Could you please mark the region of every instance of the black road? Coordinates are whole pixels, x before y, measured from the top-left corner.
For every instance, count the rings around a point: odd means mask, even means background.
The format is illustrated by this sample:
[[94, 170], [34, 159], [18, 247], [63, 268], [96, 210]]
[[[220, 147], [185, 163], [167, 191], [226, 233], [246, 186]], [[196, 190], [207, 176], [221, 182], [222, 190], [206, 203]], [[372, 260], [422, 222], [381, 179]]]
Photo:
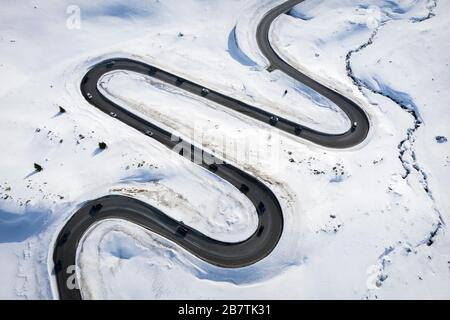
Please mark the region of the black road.
[[[135, 199], [123, 196], [111, 195], [87, 202], [72, 216], [60, 232], [55, 245], [53, 257], [55, 273], [60, 299], [82, 299], [81, 291], [73, 285], [73, 268], [76, 264], [76, 251], [81, 238], [90, 226], [103, 219], [116, 218], [128, 220], [171, 240], [201, 259], [218, 266], [232, 268], [248, 266], [266, 257], [275, 247], [281, 237], [283, 226], [282, 210], [276, 197], [267, 186], [254, 177], [207, 152], [179, 139], [174, 140], [171, 133], [141, 118], [102, 95], [98, 88], [98, 81], [105, 73], [115, 70], [127, 70], [150, 76], [210, 100], [291, 134], [323, 146], [338, 148], [346, 148], [356, 145], [364, 140], [369, 131], [369, 121], [363, 110], [350, 100], [304, 75], [283, 61], [275, 52], [269, 42], [269, 29], [273, 20], [303, 0], [290, 0], [269, 11], [258, 25], [257, 36], [259, 48], [270, 62], [272, 69], [278, 69], [315, 90], [332, 101], [346, 113], [353, 125], [345, 133], [333, 135], [319, 132], [224, 95], [150, 65], [141, 62], [123, 58], [111, 59], [98, 63], [83, 78], [80, 89], [83, 95], [90, 104], [120, 121], [156, 140], [172, 150], [182, 141], [185, 147], [180, 154], [201, 166], [235, 186], [254, 204], [259, 218], [258, 226], [254, 234], [244, 241], [233, 243], [217, 241], [182, 223], [173, 219], [154, 207]], [[203, 161], [198, 162], [198, 154]]]

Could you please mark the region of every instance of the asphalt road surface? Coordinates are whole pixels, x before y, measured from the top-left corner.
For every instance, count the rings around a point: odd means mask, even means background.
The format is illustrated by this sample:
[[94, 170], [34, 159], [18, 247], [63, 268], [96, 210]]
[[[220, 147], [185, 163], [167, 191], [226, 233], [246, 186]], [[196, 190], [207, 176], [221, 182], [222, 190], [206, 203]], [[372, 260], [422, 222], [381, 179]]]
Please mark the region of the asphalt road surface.
[[246, 240], [233, 243], [224, 242], [213, 239], [186, 225], [180, 221], [175, 220], [154, 207], [133, 198], [116, 195], [112, 195], [86, 202], [68, 221], [60, 232], [56, 241], [53, 255], [54, 269], [60, 299], [82, 299], [81, 291], [76, 285], [73, 271], [76, 264], [76, 253], [81, 238], [92, 224], [105, 219], [116, 218], [127, 220], [154, 232], [176, 243], [197, 257], [214, 265], [227, 268], [235, 268], [244, 267], [255, 263], [269, 255], [276, 246], [281, 236], [283, 228], [283, 214], [277, 198], [265, 184], [247, 173], [180, 139], [174, 140], [171, 133], [143, 119], [105, 97], [98, 89], [98, 81], [106, 73], [116, 70], [127, 70], [150, 76], [212, 101], [293, 135], [320, 145], [333, 148], [347, 148], [357, 145], [365, 139], [369, 130], [369, 121], [363, 110], [352, 101], [301, 73], [282, 60], [271, 47], [269, 40], [269, 31], [273, 20], [304, 0], [292, 0], [275, 7], [264, 16], [257, 28], [257, 40], [260, 49], [270, 63], [270, 70], [277, 69], [308, 86], [329, 99], [344, 111], [353, 125], [346, 132], [339, 134], [327, 134], [306, 127], [247, 104], [155, 67], [138, 61], [120, 58], [103, 61], [92, 67], [83, 78], [80, 89], [83, 95], [90, 104], [111, 116], [161, 143], [172, 150], [177, 145], [184, 143], [184, 151], [179, 154], [230, 183], [242, 192], [254, 204], [259, 219], [256, 231]]

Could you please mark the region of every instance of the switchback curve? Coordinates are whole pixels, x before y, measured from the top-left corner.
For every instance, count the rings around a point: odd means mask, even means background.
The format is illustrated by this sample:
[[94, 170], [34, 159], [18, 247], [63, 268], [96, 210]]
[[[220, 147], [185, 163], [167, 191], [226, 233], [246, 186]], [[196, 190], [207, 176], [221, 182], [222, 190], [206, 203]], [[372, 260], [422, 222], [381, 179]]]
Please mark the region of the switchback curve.
[[[69, 285], [73, 279], [71, 271], [76, 264], [76, 254], [78, 245], [85, 232], [95, 223], [104, 219], [115, 218], [126, 219], [158, 234], [174, 242], [201, 259], [220, 267], [235, 268], [251, 265], [267, 256], [276, 246], [281, 236], [283, 228], [283, 217], [280, 205], [276, 197], [266, 185], [251, 175], [215, 157], [211, 154], [188, 143], [182, 155], [230, 183], [241, 191], [254, 205], [259, 218], [257, 230], [247, 239], [233, 244], [215, 240], [184, 224], [169, 217], [159, 210], [139, 200], [119, 195], [112, 195], [86, 202], [68, 221], [58, 235], [53, 253], [54, 269], [60, 299], [82, 299], [81, 291], [77, 288]], [[311, 129], [217, 92], [153, 66], [134, 60], [122, 58], [104, 60], [91, 68], [83, 78], [80, 88], [83, 95], [90, 104], [120, 121], [156, 140], [172, 150], [180, 143], [187, 143], [178, 138], [174, 140], [172, 134], [156, 125], [143, 119], [105, 97], [98, 88], [98, 81], [106, 73], [116, 70], [127, 70], [150, 76], [217, 103], [259, 121], [264, 122], [288, 133], [324, 146], [336, 148], [346, 148], [356, 145], [364, 140], [369, 130], [369, 121], [363, 110], [350, 100], [301, 73], [283, 61], [275, 52], [269, 42], [270, 25], [275, 18], [304, 0], [289, 0], [269, 11], [263, 18], [257, 27], [257, 40], [261, 51], [270, 62], [272, 67], [278, 69], [315, 90], [332, 101], [346, 113], [353, 125], [346, 132], [339, 134], [328, 134]], [[199, 153], [201, 161], [197, 162]]]

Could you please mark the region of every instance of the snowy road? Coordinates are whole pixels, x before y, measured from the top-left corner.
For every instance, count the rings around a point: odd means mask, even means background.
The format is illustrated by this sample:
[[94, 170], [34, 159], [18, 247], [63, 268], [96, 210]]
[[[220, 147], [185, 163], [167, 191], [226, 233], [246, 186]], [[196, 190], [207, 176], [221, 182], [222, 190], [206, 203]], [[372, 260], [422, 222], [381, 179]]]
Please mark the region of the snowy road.
[[128, 70], [153, 77], [210, 100], [259, 121], [264, 122], [288, 133], [326, 147], [343, 148], [355, 146], [365, 139], [369, 130], [369, 121], [363, 110], [352, 101], [301, 73], [285, 62], [276, 54], [269, 42], [269, 31], [272, 23], [278, 16], [304, 0], [291, 0], [279, 5], [267, 13], [258, 25], [257, 32], [257, 40], [261, 51], [270, 62], [272, 69], [278, 69], [329, 99], [344, 111], [353, 125], [345, 132], [340, 134], [330, 134], [317, 131], [247, 104], [142, 62], [122, 58], [106, 60], [94, 66], [86, 75], [81, 84], [81, 91], [90, 104], [126, 124], [156, 140], [172, 150], [178, 150], [177, 146], [183, 145], [181, 155], [196, 163], [232, 184], [248, 197], [255, 207], [259, 218], [258, 226], [254, 234], [244, 241], [233, 243], [217, 241], [182, 223], [171, 218], [155, 208], [138, 200], [121, 196], [108, 196], [88, 202], [76, 212], [60, 232], [54, 252], [55, 274], [61, 299], [82, 299], [80, 289], [67, 287], [71, 274], [66, 271], [75, 264], [77, 248], [83, 234], [94, 224], [103, 219], [116, 218], [125, 219], [142, 226], [171, 240], [198, 257], [213, 264], [224, 267], [242, 267], [255, 263], [270, 254], [280, 239], [283, 227], [283, 217], [280, 205], [273, 192], [257, 179], [238, 168], [226, 163], [203, 150], [174, 137], [171, 133], [141, 118], [105, 97], [98, 88], [99, 79], [105, 74], [114, 70]]

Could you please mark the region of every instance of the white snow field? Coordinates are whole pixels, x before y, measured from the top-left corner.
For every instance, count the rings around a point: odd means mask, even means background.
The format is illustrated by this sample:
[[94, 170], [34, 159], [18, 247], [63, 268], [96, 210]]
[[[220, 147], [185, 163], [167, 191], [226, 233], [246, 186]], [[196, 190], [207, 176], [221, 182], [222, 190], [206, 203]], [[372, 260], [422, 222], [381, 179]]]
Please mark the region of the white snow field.
[[[77, 260], [84, 299], [251, 299], [450, 299], [450, 236], [446, 231], [450, 216], [450, 141], [450, 110], [450, 1], [438, 0], [307, 0], [274, 22], [270, 37], [277, 52], [293, 66], [358, 102], [371, 118], [371, 132], [364, 144], [348, 150], [327, 149], [289, 135], [146, 77], [126, 72], [115, 72], [105, 75], [100, 84], [101, 91], [131, 110], [220, 154], [225, 152], [231, 162], [265, 182], [280, 200], [285, 222], [282, 238], [271, 255], [247, 268], [225, 269], [209, 265], [167, 240], [140, 227], [121, 220], [109, 220], [91, 227], [79, 247]], [[243, 0], [21, 1], [5, 0], [0, 15], [0, 272], [0, 299], [58, 299], [52, 271], [52, 257], [55, 238], [65, 222], [85, 201], [109, 194], [126, 194], [140, 199], [212, 237], [226, 241], [242, 241], [255, 231], [257, 219], [254, 207], [238, 190], [157, 143], [89, 105], [78, 90], [82, 77], [93, 64], [109, 57], [131, 57], [154, 65], [221, 92], [322, 131], [339, 132], [347, 129], [348, 120], [338, 108], [280, 72], [266, 72], [267, 62], [256, 47], [255, 30], [262, 15], [281, 1]], [[256, 157], [250, 159], [225, 150], [229, 147], [255, 148]], [[101, 152], [97, 146], [103, 140], [109, 147]], [[35, 173], [33, 163], [41, 164], [43, 171]], [[68, 111], [59, 115], [59, 105]]]

